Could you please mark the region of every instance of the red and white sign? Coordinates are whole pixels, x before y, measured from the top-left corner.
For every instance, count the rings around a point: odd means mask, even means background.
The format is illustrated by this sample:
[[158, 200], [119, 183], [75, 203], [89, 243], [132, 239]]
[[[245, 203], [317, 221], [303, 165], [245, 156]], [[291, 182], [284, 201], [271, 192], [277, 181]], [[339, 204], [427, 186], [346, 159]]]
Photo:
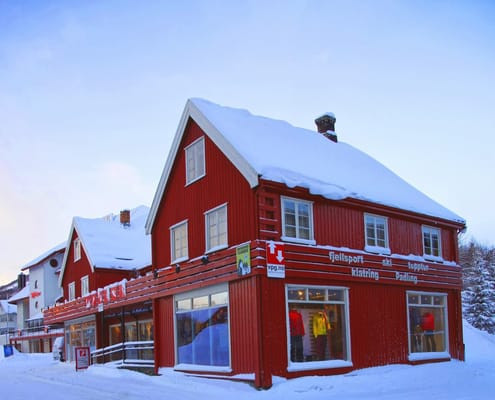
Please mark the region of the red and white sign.
[[279, 265], [284, 264], [285, 255], [284, 254], [284, 244], [280, 243], [276, 243], [272, 241], [268, 241], [266, 245], [267, 264], [277, 264]]
[[266, 243], [267, 277], [278, 278], [285, 278], [285, 260], [284, 247], [283, 243], [277, 243], [270, 241]]
[[88, 347], [76, 347], [74, 348], [75, 354], [76, 370], [86, 369], [89, 367], [91, 358], [90, 352], [90, 348]]

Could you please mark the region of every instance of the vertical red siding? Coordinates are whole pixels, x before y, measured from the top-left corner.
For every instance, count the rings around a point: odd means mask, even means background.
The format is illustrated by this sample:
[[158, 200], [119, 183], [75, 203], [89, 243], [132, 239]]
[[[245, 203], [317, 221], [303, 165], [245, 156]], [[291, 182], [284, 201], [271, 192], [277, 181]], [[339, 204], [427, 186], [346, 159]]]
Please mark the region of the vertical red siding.
[[229, 286], [230, 329], [231, 345], [231, 357], [232, 369], [240, 373], [250, 373], [255, 369], [256, 361], [256, 353], [254, 349], [258, 348], [257, 321], [257, 311], [256, 286], [255, 277], [232, 282]]
[[[228, 224], [228, 244], [232, 245], [244, 242], [256, 237], [256, 222], [253, 216], [255, 209], [255, 196], [249, 185], [240, 173], [209, 138], [202, 131], [193, 121], [189, 121], [168, 182], [153, 229], [152, 245], [154, 266], [170, 265], [170, 237], [169, 230], [170, 226], [187, 219], [188, 223], [189, 259], [195, 258], [205, 253], [205, 212], [227, 202]], [[205, 144], [206, 176], [193, 183], [185, 186], [185, 153], [184, 148], [201, 136], [205, 136]]]
[[349, 293], [350, 301], [350, 321], [352, 360], [355, 368], [362, 368], [374, 365], [381, 365], [407, 362], [408, 350], [406, 289], [399, 287], [369, 284], [351, 285]]
[[153, 305], [154, 307], [154, 342], [160, 344], [155, 349], [155, 362], [156, 368], [163, 367], [171, 367], [175, 365], [174, 338], [174, 312], [173, 297], [169, 296], [155, 300]]
[[337, 247], [345, 247], [357, 249], [364, 249], [364, 218], [362, 212], [354, 209], [344, 208], [335, 204], [335, 202], [316, 202], [314, 205], [314, 233], [315, 239], [318, 244], [328, 244]]

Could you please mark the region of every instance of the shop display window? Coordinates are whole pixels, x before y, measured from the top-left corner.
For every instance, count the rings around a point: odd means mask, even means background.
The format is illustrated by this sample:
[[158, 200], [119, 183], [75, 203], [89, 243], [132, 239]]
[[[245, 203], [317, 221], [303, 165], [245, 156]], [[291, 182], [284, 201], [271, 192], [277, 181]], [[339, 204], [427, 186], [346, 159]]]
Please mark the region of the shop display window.
[[448, 345], [447, 340], [447, 314], [446, 309], [447, 299], [447, 295], [443, 294], [423, 292], [407, 292], [409, 336], [409, 345], [410, 353], [418, 353], [447, 352]]
[[346, 288], [319, 287], [313, 286], [297, 286], [289, 285], [287, 289], [288, 343], [288, 354], [291, 365], [297, 365], [297, 363], [306, 363], [336, 360], [350, 361], [350, 354], [348, 330], [348, 296]]
[[[196, 295], [189, 295], [185, 298], [176, 299], [176, 336], [177, 364], [185, 364], [218, 367], [228, 367], [230, 363], [228, 315], [228, 298], [227, 291], [213, 292], [207, 293], [203, 292]], [[188, 295], [180, 295], [183, 297]]]

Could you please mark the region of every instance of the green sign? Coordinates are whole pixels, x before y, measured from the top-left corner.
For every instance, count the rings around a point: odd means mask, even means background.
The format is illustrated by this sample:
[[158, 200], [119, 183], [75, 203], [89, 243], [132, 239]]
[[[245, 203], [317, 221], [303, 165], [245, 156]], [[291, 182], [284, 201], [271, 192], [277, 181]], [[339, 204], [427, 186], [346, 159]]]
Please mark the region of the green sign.
[[251, 271], [250, 243], [239, 246], [236, 249], [236, 263], [237, 267], [238, 275], [248, 275]]

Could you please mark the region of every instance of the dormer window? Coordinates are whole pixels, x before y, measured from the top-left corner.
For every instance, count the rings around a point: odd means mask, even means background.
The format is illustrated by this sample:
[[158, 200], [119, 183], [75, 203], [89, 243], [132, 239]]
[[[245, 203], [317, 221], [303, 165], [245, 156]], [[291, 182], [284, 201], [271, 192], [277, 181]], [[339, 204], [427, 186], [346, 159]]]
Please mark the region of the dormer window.
[[73, 243], [74, 258], [74, 262], [78, 261], [81, 257], [81, 246], [80, 239], [76, 238]]
[[197, 140], [191, 144], [185, 149], [186, 157], [186, 185], [187, 185], [199, 179], [205, 175], [205, 151], [204, 138], [202, 137]]

